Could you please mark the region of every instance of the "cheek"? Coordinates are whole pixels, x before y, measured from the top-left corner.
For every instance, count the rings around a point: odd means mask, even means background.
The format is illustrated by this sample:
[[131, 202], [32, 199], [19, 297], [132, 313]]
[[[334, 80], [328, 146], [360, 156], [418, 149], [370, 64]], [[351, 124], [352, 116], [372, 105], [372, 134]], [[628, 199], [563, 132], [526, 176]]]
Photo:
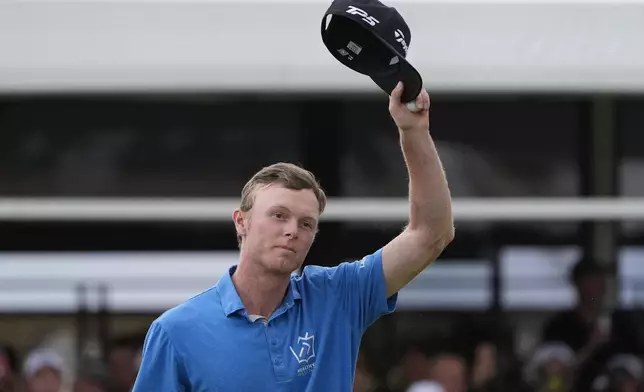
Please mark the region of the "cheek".
[[315, 237], [315, 233], [310, 232], [306, 231], [308, 232], [303, 232], [300, 236], [300, 238], [304, 244], [306, 246], [310, 247], [314, 241]]
[[252, 221], [250, 226], [248, 230], [248, 234], [252, 237], [252, 242], [258, 244], [265, 244], [269, 246], [277, 240], [282, 235], [282, 231], [278, 223], [273, 222], [266, 220], [261, 221]]
[[246, 229], [248, 233], [252, 233], [257, 236], [258, 234], [262, 234], [267, 232], [271, 230], [271, 226], [269, 221], [265, 219], [260, 219], [254, 218], [246, 221]]

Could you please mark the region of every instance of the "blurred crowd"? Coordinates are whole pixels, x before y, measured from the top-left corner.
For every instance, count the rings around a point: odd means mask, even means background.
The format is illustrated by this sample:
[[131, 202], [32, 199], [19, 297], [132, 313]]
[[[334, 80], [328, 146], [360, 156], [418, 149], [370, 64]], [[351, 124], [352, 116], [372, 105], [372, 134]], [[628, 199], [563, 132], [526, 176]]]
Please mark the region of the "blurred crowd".
[[9, 344], [0, 344], [0, 392], [130, 392], [134, 383], [141, 360], [142, 339], [141, 335], [114, 340], [105, 356], [105, 360], [101, 360], [96, 356], [88, 356], [72, 371], [72, 366], [59, 351], [52, 348], [39, 348], [27, 353], [21, 361], [18, 354]]
[[354, 392], [581, 392], [644, 392], [644, 325], [638, 312], [606, 311], [605, 300], [611, 272], [598, 262], [584, 259], [576, 264], [569, 277], [577, 292], [577, 305], [573, 308], [553, 315], [542, 325], [537, 342], [527, 355], [521, 356], [503, 335], [510, 335], [510, 343], [514, 340], [511, 326], [499, 324], [488, 326], [488, 332], [474, 337], [470, 336], [472, 328], [455, 327], [447, 336], [415, 337], [403, 346], [395, 367], [385, 370], [380, 369], [364, 349], [358, 362]]
[[[495, 315], [490, 326], [475, 320], [457, 323], [439, 336], [432, 332], [413, 334], [387, 355], [372, 350], [364, 340], [357, 363], [354, 392], [570, 392], [574, 391], [613, 392], [644, 392], [644, 325], [638, 312], [606, 311], [605, 300], [610, 272], [601, 264], [585, 259], [576, 264], [569, 278], [576, 288], [578, 301], [574, 308], [554, 314], [541, 327], [538, 340], [527, 355], [520, 355], [514, 345], [516, 331], [505, 321], [503, 313]], [[0, 344], [0, 392], [130, 392], [140, 364], [144, 333], [111, 341], [100, 356], [90, 356], [73, 365], [61, 353], [52, 348], [40, 347], [20, 356], [9, 344]]]

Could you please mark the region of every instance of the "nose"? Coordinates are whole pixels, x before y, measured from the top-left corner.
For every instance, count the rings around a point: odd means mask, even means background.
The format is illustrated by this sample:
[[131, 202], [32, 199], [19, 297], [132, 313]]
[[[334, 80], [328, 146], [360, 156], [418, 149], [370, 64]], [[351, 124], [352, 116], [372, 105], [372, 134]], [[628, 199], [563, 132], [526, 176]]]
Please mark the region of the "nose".
[[286, 236], [291, 239], [296, 239], [298, 236], [298, 226], [297, 221], [293, 220], [289, 220], [284, 226], [285, 232], [285, 236]]

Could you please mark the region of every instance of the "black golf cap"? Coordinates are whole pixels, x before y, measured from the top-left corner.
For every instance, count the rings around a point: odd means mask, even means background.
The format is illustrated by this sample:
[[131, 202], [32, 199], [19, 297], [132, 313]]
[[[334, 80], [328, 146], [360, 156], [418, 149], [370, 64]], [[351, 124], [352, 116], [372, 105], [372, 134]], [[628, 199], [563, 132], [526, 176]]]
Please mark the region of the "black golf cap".
[[420, 94], [423, 84], [420, 74], [405, 58], [411, 41], [411, 33], [407, 24], [395, 8], [387, 6], [376, 0], [334, 0], [324, 16], [321, 27], [323, 42], [334, 57], [342, 63], [355, 71], [368, 76], [383, 90], [389, 95], [400, 80], [404, 85], [402, 101], [406, 103], [413, 101]]

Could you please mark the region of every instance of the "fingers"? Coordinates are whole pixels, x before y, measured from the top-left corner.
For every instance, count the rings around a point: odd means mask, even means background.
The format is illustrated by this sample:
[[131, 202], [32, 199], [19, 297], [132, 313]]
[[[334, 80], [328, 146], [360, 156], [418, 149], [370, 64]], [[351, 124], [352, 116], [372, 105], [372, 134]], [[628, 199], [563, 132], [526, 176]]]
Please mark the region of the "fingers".
[[392, 90], [391, 97], [394, 102], [399, 103], [401, 102], [401, 99], [404, 88], [403, 83], [399, 81], [394, 89]]
[[[421, 89], [420, 93], [413, 102], [418, 111], [428, 110], [430, 107], [430, 99], [428, 94], [425, 89]], [[404, 88], [403, 82], [399, 81], [396, 86], [391, 93], [391, 103], [395, 105], [402, 105], [403, 103], [401, 101]]]
[[429, 109], [431, 104], [430, 99], [428, 92], [424, 89], [422, 89], [421, 92], [420, 96], [422, 100], [422, 107], [424, 110], [428, 110]]
[[415, 100], [416, 105], [419, 109], [421, 111], [425, 109], [424, 100], [422, 95], [422, 91], [421, 94], [418, 95]]
[[423, 88], [419, 94], [414, 101], [410, 102], [407, 106], [411, 111], [416, 112], [420, 112], [428, 110], [430, 105], [428, 93]]

